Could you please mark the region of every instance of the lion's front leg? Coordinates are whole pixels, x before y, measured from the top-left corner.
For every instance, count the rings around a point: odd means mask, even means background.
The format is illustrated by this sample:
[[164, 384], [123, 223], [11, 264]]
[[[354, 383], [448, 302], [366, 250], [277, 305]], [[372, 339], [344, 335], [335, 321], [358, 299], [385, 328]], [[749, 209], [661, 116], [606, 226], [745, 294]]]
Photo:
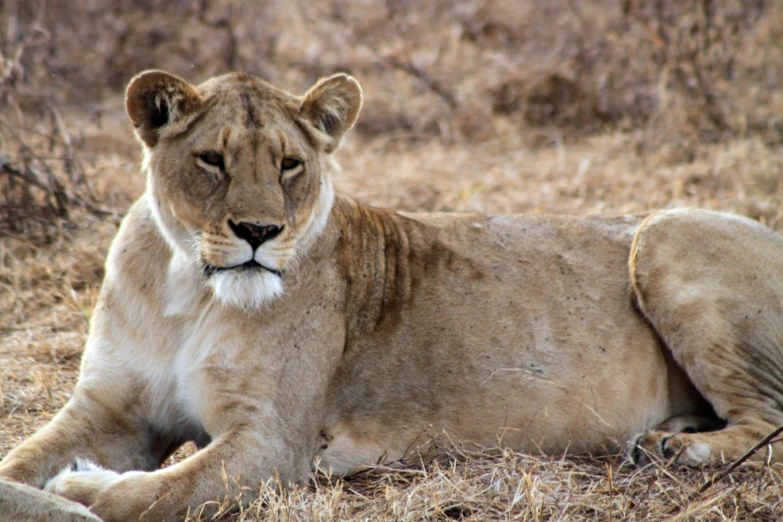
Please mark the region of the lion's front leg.
[[151, 453], [152, 445], [143, 423], [133, 415], [133, 409], [127, 404], [115, 404], [110, 393], [105, 392], [98, 394], [84, 387], [77, 387], [71, 400], [50, 422], [10, 452], [0, 463], [0, 479], [24, 483], [41, 489], [48, 480], [73, 463], [77, 457], [90, 460], [108, 468], [121, 471], [136, 469], [154, 469], [159, 464]]
[[57, 477], [46, 489], [65, 497], [86, 504], [105, 521], [156, 520], [177, 520], [200, 509], [206, 512], [217, 510], [218, 506], [248, 504], [258, 497], [260, 484], [270, 479], [278, 479], [284, 485], [307, 480], [310, 463], [308, 459], [295, 460], [294, 454], [302, 454], [290, 448], [282, 441], [260, 436], [250, 428], [242, 428], [228, 433], [212, 442], [209, 446], [185, 460], [170, 467], [152, 472], [130, 472], [118, 474], [98, 469], [87, 469], [64, 473]]

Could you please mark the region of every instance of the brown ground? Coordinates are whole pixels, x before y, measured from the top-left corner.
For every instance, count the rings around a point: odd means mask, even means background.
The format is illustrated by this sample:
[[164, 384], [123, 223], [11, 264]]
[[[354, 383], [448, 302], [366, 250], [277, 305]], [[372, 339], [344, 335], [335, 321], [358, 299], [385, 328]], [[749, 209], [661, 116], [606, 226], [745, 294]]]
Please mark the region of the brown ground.
[[[132, 74], [145, 67], [160, 66], [196, 82], [225, 69], [246, 69], [293, 91], [303, 92], [319, 75], [347, 69], [365, 85], [366, 104], [360, 124], [338, 157], [345, 170], [336, 187], [370, 204], [409, 210], [466, 210], [496, 213], [537, 212], [598, 213], [634, 212], [663, 207], [696, 206], [740, 212], [783, 230], [782, 179], [783, 50], [782, 7], [764, 2], [662, 1], [660, 9], [632, 1], [423, 2], [316, 2], [244, 7], [230, 2], [106, 1], [76, 12], [53, 4], [43, 13], [24, 1], [0, 2], [0, 102], [0, 456], [44, 423], [66, 402], [77, 377], [80, 353], [102, 276], [102, 261], [124, 210], [143, 190], [138, 151], [122, 108], [122, 87]], [[783, 467], [746, 464], [701, 493], [701, 486], [722, 470], [631, 469], [619, 459], [549, 458], [509, 453], [500, 457], [462, 455], [406, 472], [376, 472], [344, 480], [323, 479], [310, 489], [279, 496], [267, 490], [264, 500], [231, 520], [778, 520], [783, 518]], [[48, 166], [67, 188], [69, 216], [51, 217], [53, 190], [34, 189], [27, 200], [5, 166], [40, 175]], [[82, 171], [90, 187], [77, 181]], [[73, 160], [69, 176], [64, 158]]]

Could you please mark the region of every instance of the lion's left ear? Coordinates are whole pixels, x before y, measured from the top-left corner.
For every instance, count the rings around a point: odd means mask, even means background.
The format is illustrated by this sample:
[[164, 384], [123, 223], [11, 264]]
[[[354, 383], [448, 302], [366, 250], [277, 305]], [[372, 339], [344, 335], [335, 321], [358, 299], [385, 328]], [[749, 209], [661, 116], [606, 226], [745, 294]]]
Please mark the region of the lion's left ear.
[[182, 124], [197, 111], [202, 104], [202, 99], [195, 88], [179, 77], [162, 71], [150, 70], [141, 73], [132, 79], [126, 91], [126, 111], [133, 124], [140, 139], [150, 148], [156, 145], [163, 129], [171, 128], [178, 124]]
[[319, 80], [304, 96], [299, 115], [305, 118], [320, 131], [331, 137], [331, 143], [327, 148], [327, 152], [332, 152], [337, 148], [344, 133], [352, 128], [358, 117], [362, 104], [362, 89], [357, 80], [346, 74], [338, 74], [331, 77]]

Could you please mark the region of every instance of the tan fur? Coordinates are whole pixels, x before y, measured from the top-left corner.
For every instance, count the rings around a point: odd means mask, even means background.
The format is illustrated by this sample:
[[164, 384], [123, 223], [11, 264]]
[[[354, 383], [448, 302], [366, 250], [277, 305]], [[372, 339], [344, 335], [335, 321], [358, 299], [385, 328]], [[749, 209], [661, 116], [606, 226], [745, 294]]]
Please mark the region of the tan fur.
[[100, 522], [100, 519], [80, 504], [24, 484], [0, 480], [0, 520], [16, 522], [47, 522], [51, 521], [64, 522]]
[[[737, 457], [783, 419], [783, 309], [783, 239], [757, 223], [731, 215], [693, 210], [669, 211], [650, 216], [586, 217], [537, 216], [497, 217], [474, 214], [404, 214], [368, 207], [332, 191], [331, 178], [339, 173], [331, 155], [358, 116], [362, 98], [358, 82], [343, 74], [321, 81], [300, 98], [244, 74], [227, 74], [197, 86], [156, 70], [134, 78], [127, 91], [127, 109], [144, 149], [148, 190], [128, 213], [109, 255], [105, 279], [73, 397], [53, 421], [10, 453], [0, 464], [0, 477], [46, 488], [85, 503], [105, 520], [169, 520], [212, 500], [251, 501], [261, 482], [278, 477], [284, 484], [307, 481], [314, 464], [336, 473], [434, 455], [453, 445], [485, 449], [506, 447], [545, 454], [618, 452], [630, 439], [634, 460], [671, 456], [684, 465], [700, 465]], [[183, 442], [193, 440], [203, 449], [185, 461], [161, 470], [160, 463]], [[88, 469], [60, 472], [79, 456], [120, 474]]]

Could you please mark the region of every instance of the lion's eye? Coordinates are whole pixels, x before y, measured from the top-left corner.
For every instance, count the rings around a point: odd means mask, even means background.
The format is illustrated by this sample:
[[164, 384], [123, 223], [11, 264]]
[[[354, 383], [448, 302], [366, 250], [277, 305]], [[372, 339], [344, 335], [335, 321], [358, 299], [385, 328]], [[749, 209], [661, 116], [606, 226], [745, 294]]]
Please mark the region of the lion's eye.
[[205, 164], [212, 167], [215, 167], [221, 171], [225, 170], [224, 169], [224, 163], [223, 156], [216, 152], [210, 151], [199, 154], [198, 159]]
[[303, 164], [301, 160], [293, 157], [284, 157], [281, 162], [281, 179], [283, 182], [287, 182], [296, 178], [303, 170]]
[[295, 158], [287, 157], [282, 160], [281, 164], [281, 168], [284, 172], [293, 170], [297, 168], [302, 165], [301, 161]]

